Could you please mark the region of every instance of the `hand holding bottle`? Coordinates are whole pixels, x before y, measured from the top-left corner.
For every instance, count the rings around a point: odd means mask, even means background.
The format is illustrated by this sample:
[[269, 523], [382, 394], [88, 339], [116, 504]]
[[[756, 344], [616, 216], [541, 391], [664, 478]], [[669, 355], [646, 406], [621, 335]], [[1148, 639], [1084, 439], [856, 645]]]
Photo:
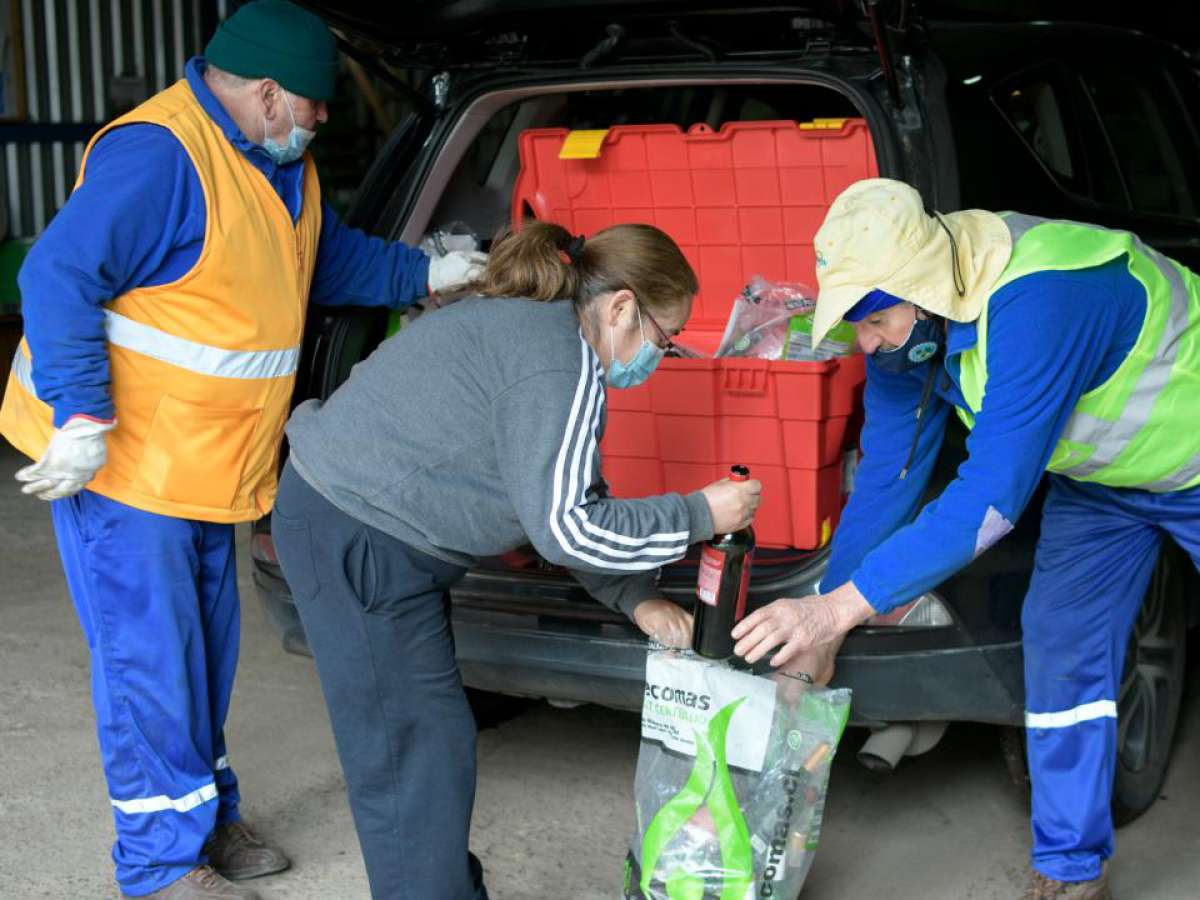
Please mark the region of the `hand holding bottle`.
[[718, 535], [730, 533], [747, 527], [753, 519], [761, 500], [762, 484], [754, 478], [739, 482], [726, 478], [707, 486], [701, 490], [708, 503], [713, 522], [714, 534]]

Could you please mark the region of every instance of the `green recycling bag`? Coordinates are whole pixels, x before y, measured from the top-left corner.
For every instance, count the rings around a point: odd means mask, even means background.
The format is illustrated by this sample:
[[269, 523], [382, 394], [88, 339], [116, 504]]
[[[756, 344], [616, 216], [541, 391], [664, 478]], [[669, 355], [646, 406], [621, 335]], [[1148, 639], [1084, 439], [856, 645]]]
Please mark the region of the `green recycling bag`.
[[850, 690], [819, 688], [786, 676], [761, 677], [683, 652], [655, 648], [648, 653], [640, 753], [635, 780], [637, 829], [625, 862], [624, 900], [794, 900], [801, 890], [816, 849], [831, 763], [849, 714]]

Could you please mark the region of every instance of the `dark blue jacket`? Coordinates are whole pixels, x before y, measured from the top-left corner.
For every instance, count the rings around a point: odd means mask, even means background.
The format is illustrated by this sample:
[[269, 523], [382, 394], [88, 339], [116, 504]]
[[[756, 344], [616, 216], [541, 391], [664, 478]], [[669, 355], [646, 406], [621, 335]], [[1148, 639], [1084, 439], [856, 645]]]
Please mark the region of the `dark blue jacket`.
[[[975, 323], [949, 323], [945, 360], [930, 361], [905, 374], [884, 373], [868, 358], [865, 397], [866, 417], [861, 444], [863, 452], [852, 495], [833, 539], [829, 566], [820, 586], [824, 594], [851, 580], [875, 610], [884, 613], [928, 591], [972, 561], [986, 521], [992, 529], [1015, 521], [1029, 501], [1049, 461], [1055, 445], [1081, 395], [1108, 380], [1134, 345], [1146, 314], [1144, 287], [1128, 273], [1124, 257], [1105, 265], [1073, 272], [1039, 272], [1015, 280], [992, 295], [988, 310], [988, 382], [983, 404], [967, 443], [968, 457], [944, 492], [917, 513], [954, 406], [966, 407], [959, 387], [960, 355], [978, 342]], [[915, 457], [905, 480], [899, 478], [915, 433], [917, 410], [929, 364], [941, 366]]]
[[[174, 281], [193, 268], [203, 244], [207, 212], [199, 178], [181, 143], [166, 129], [152, 124], [133, 124], [114, 129], [97, 142], [88, 158], [85, 181], [70, 197], [31, 250], [19, 274], [25, 330], [34, 362], [33, 379], [38, 395], [53, 407], [56, 427], [78, 413], [106, 419], [113, 417], [103, 313], [103, 304], [135, 287], [159, 285]], [[344, 225], [325, 203], [310, 300], [316, 304], [405, 306], [427, 294], [428, 257], [421, 251], [398, 242], [388, 242]], [[241, 132], [203, 80], [204, 60], [198, 57], [187, 62], [186, 77], [200, 103], [233, 144], [267, 178], [296, 220], [302, 203], [303, 162], [277, 166], [261, 147]]]

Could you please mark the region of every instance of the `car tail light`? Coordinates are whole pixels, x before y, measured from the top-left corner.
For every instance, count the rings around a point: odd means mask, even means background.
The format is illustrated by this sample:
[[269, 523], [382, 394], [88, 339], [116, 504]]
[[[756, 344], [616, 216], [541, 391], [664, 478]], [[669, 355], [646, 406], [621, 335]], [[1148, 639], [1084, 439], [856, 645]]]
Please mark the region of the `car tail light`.
[[943, 600], [935, 593], [924, 593], [916, 599], [887, 613], [871, 617], [865, 624], [870, 627], [892, 627], [915, 628], [946, 627], [953, 624], [953, 619]]
[[256, 560], [278, 566], [279, 562], [271, 534], [266, 532], [253, 534], [251, 542], [251, 555]]

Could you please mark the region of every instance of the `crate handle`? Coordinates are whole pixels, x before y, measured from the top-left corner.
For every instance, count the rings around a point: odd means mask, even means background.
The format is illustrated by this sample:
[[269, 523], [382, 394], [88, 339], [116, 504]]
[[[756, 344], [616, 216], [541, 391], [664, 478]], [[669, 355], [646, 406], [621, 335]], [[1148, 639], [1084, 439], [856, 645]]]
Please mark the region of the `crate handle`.
[[762, 396], [767, 394], [769, 373], [765, 368], [727, 368], [722, 371], [722, 388], [726, 393], [746, 395]]

